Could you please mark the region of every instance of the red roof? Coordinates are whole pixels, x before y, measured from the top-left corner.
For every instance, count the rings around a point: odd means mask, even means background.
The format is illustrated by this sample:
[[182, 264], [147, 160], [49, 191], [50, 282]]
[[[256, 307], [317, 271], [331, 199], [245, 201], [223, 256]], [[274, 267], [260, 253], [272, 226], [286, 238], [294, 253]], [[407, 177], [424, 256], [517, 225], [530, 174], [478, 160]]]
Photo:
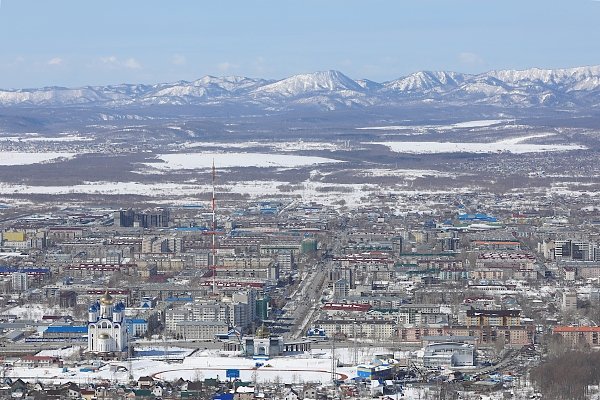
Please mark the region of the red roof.
[[58, 359], [58, 357], [48, 356], [41, 356], [27, 355], [29, 356], [25, 356], [21, 357], [22, 360], [33, 361], [57, 361]]
[[352, 311], [358, 311], [365, 312], [367, 311], [372, 307], [368, 304], [359, 304], [337, 303], [328, 303], [323, 306], [323, 310], [329, 310]]
[[558, 326], [553, 329], [554, 334], [555, 333], [578, 332], [600, 332], [600, 327], [580, 326]]

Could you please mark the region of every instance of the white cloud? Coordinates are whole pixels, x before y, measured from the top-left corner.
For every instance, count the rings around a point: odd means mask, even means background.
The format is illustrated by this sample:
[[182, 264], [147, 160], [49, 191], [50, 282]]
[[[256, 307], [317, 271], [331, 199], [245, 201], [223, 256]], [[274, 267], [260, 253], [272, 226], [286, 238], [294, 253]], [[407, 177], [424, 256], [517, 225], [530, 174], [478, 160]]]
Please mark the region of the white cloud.
[[185, 65], [187, 62], [187, 60], [185, 56], [178, 54], [174, 54], [176, 55], [173, 55], [171, 60], [172, 64], [180, 66]]
[[108, 56], [106, 57], [102, 57], [101, 56], [100, 61], [107, 64], [112, 64], [117, 62], [117, 58], [114, 56]]
[[126, 68], [131, 69], [139, 69], [142, 67], [140, 63], [135, 59], [133, 58], [128, 58], [123, 64]]
[[458, 56], [459, 61], [464, 64], [472, 66], [480, 66], [485, 64], [485, 61], [477, 54], [470, 52], [461, 52]]
[[257, 74], [264, 74], [266, 71], [266, 61], [264, 57], [260, 56], [258, 56], [254, 61], [254, 68]]
[[25, 63], [26, 59], [22, 56], [18, 56], [13, 59], [6, 62], [7, 63], [2, 62], [0, 65], [12, 68], [17, 67], [19, 67]]
[[53, 66], [59, 66], [63, 64], [63, 59], [59, 57], [55, 57], [49, 60], [48, 60], [47, 64]]
[[141, 69], [142, 65], [134, 58], [130, 57], [124, 60], [122, 60], [112, 54], [111, 56], [101, 57], [99, 59], [102, 64], [110, 69]]
[[227, 62], [218, 63], [217, 68], [223, 73], [225, 73], [230, 71], [239, 67], [238, 65], [225, 61]]

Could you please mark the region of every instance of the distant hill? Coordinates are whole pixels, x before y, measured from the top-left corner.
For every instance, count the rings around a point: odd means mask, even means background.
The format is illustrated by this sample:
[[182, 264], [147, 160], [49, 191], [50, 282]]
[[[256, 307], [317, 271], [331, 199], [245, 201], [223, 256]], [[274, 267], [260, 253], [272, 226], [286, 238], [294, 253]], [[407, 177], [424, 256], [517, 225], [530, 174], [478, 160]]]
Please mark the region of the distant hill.
[[36, 89], [0, 90], [0, 105], [7, 107], [21, 106], [105, 106], [194, 105], [211, 104], [258, 107], [267, 110], [289, 110], [306, 107], [314, 107], [325, 110], [358, 107], [364, 108], [374, 106], [392, 107], [410, 104], [485, 105], [510, 107], [591, 108], [600, 106], [600, 65], [565, 69], [552, 69], [502, 70], [473, 75], [442, 71], [422, 71], [394, 80], [380, 83], [367, 80], [354, 80], [340, 72], [333, 70], [296, 75], [280, 80], [259, 79], [233, 76], [225, 77], [207, 76], [191, 82], [183, 81], [150, 85], [127, 84], [104, 86], [90, 86], [78, 88], [48, 87]]

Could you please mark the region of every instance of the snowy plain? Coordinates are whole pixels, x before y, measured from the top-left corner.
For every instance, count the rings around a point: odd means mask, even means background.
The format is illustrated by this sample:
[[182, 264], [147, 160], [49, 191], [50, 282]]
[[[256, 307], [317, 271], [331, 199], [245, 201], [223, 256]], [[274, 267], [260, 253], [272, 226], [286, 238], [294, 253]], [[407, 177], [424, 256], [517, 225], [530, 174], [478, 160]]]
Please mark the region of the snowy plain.
[[176, 153], [159, 155], [158, 158], [163, 163], [145, 163], [146, 166], [152, 167], [161, 170], [187, 170], [211, 168], [213, 163], [221, 168], [244, 167], [301, 167], [329, 163], [340, 163], [338, 160], [321, 157], [281, 154], [230, 152], [225, 153], [219, 152], [202, 152], [200, 153]]
[[[238, 357], [232, 352], [224, 352], [216, 350], [206, 350], [193, 353], [191, 349], [144, 345], [136, 348], [136, 357], [129, 361], [110, 361], [95, 372], [85, 372], [77, 368], [69, 368], [65, 371], [60, 367], [35, 368], [15, 367], [7, 368], [5, 372], [6, 376], [28, 380], [38, 380], [64, 383], [70, 381], [77, 383], [97, 382], [103, 380], [125, 382], [129, 381], [129, 373], [125, 371], [117, 371], [117, 367], [129, 368], [130, 362], [134, 379], [144, 376], [150, 376], [169, 381], [175, 381], [181, 377], [190, 380], [210, 378], [224, 378], [226, 369], [240, 369], [240, 378], [246, 381], [294, 383], [310, 382], [329, 383], [331, 379], [331, 350], [316, 350], [293, 356], [273, 358], [265, 361], [257, 361], [250, 358]], [[356, 352], [359, 363], [367, 363], [374, 359], [376, 354], [395, 353], [387, 348], [377, 347], [359, 347]], [[55, 355], [63, 357], [74, 356], [80, 349], [80, 345], [58, 350], [50, 350], [38, 353], [38, 355]], [[341, 348], [336, 350], [336, 359], [347, 364], [352, 362], [354, 355], [353, 348]], [[337, 367], [338, 378], [352, 378], [356, 376], [356, 367]], [[396, 353], [396, 356], [406, 357], [407, 354]], [[165, 349], [170, 356], [165, 360]], [[257, 362], [261, 362], [264, 366], [256, 367]]]
[[509, 124], [515, 121], [511, 119], [495, 119], [491, 120], [478, 120], [461, 122], [453, 124], [439, 125], [393, 125], [381, 126], [359, 127], [355, 129], [362, 130], [380, 130], [384, 131], [407, 130], [429, 130], [427, 129], [444, 131], [445, 130], [461, 129], [476, 128], [489, 127], [502, 124]]
[[77, 153], [61, 152], [34, 152], [0, 151], [0, 165], [4, 166], [27, 165], [50, 162], [73, 158], [77, 155]]
[[510, 140], [487, 143], [461, 142], [423, 142], [417, 141], [395, 142], [371, 142], [370, 144], [384, 145], [393, 151], [398, 153], [421, 154], [450, 153], [492, 153], [507, 152], [517, 154], [540, 152], [551, 152], [564, 151], [583, 150], [587, 147], [579, 145], [553, 144], [539, 144], [521, 143], [521, 140], [515, 139], [508, 139]]

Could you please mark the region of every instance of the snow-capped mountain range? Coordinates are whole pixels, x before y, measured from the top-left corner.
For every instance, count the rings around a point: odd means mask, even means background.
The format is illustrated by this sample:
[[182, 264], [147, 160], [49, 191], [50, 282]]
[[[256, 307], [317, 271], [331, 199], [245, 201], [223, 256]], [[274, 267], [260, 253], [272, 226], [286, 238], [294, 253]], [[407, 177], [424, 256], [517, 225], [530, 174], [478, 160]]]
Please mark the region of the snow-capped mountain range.
[[450, 72], [421, 71], [398, 79], [381, 83], [365, 80], [354, 80], [338, 71], [327, 71], [296, 75], [280, 80], [257, 79], [237, 76], [221, 77], [206, 76], [193, 82], [183, 81], [150, 85], [128, 84], [74, 88], [51, 87], [36, 89], [0, 90], [0, 106], [67, 106], [78, 105], [115, 107], [129, 105], [160, 105], [245, 104], [271, 109], [292, 109], [296, 107], [311, 106], [330, 110], [339, 108], [400, 105], [410, 103], [477, 104], [522, 107], [538, 106], [559, 107], [600, 107], [600, 66], [591, 66], [566, 69], [552, 69], [502, 70], [473, 75]]

